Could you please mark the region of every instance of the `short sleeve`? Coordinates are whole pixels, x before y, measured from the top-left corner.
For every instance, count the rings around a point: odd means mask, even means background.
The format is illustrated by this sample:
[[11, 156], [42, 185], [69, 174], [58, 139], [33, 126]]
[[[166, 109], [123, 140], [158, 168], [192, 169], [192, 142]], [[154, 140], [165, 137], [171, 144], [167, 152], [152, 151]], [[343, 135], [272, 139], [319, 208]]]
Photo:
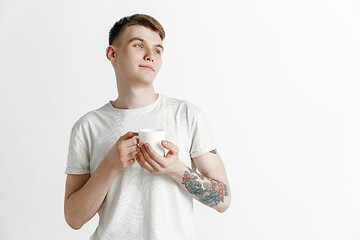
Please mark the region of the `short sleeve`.
[[205, 114], [202, 109], [198, 108], [195, 108], [196, 112], [191, 125], [191, 130], [192, 138], [190, 150], [190, 157], [192, 158], [200, 156], [212, 150], [216, 149], [216, 144], [213, 138], [212, 132], [209, 123]]
[[79, 127], [79, 122], [75, 123], [71, 131], [69, 144], [68, 151], [67, 164], [65, 172], [67, 174], [83, 174], [90, 173], [90, 164], [89, 149], [87, 145], [84, 143], [86, 143], [85, 139], [80, 138], [84, 138], [85, 134], [83, 133], [84, 129], [84, 128]]

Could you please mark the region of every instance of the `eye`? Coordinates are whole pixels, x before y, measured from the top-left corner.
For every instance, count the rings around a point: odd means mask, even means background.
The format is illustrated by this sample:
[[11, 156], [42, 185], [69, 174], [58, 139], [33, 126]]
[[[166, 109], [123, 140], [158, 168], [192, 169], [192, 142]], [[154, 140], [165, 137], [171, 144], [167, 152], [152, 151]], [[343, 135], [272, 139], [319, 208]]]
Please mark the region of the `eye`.
[[[161, 51], [157, 49], [154, 50], [154, 51], [159, 54], [161, 54]], [[142, 46], [142, 44], [136, 44], [133, 46], [137, 47], [138, 46]]]

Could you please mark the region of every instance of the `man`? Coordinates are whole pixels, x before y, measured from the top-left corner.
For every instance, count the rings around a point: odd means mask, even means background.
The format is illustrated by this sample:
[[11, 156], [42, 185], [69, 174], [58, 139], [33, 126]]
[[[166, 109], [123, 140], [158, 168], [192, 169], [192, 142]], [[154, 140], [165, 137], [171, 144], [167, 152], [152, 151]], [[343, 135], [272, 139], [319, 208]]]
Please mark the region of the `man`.
[[[122, 18], [114, 24], [109, 35], [109, 44], [105, 53], [115, 70], [119, 97], [114, 101], [110, 101], [100, 108], [83, 115], [74, 125], [71, 132], [66, 172], [67, 176], [64, 205], [65, 219], [73, 229], [79, 229], [97, 213], [99, 214], [99, 225], [90, 239], [194, 239], [194, 225], [192, 213], [193, 205], [193, 198], [222, 213], [229, 207], [231, 199], [230, 188], [222, 160], [216, 150], [214, 142], [210, 134], [208, 123], [202, 110], [190, 102], [165, 96], [154, 92], [153, 82], [161, 67], [163, 50], [162, 42], [165, 36], [165, 32], [159, 22], [150, 16], [141, 13]], [[166, 141], [160, 142], [168, 151], [166, 156], [161, 156], [147, 143], [139, 143], [137, 131], [143, 128], [165, 129]], [[196, 173], [196, 167], [200, 172]]]

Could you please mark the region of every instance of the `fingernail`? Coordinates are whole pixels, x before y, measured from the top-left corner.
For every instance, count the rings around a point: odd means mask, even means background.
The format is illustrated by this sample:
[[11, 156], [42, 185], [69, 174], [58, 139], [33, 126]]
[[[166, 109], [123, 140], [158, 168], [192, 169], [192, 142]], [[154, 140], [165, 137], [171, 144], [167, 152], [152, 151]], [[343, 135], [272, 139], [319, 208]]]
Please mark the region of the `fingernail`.
[[164, 145], [168, 144], [167, 143], [167, 141], [163, 141]]

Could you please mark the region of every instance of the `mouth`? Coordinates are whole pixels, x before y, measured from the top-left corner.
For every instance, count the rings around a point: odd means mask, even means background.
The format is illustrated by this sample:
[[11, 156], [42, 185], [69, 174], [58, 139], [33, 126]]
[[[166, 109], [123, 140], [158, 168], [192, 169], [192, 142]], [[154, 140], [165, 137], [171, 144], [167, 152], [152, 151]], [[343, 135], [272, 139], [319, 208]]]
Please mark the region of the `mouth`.
[[147, 68], [148, 69], [152, 71], [154, 71], [154, 69], [152, 67], [148, 66], [139, 65], [139, 67]]

